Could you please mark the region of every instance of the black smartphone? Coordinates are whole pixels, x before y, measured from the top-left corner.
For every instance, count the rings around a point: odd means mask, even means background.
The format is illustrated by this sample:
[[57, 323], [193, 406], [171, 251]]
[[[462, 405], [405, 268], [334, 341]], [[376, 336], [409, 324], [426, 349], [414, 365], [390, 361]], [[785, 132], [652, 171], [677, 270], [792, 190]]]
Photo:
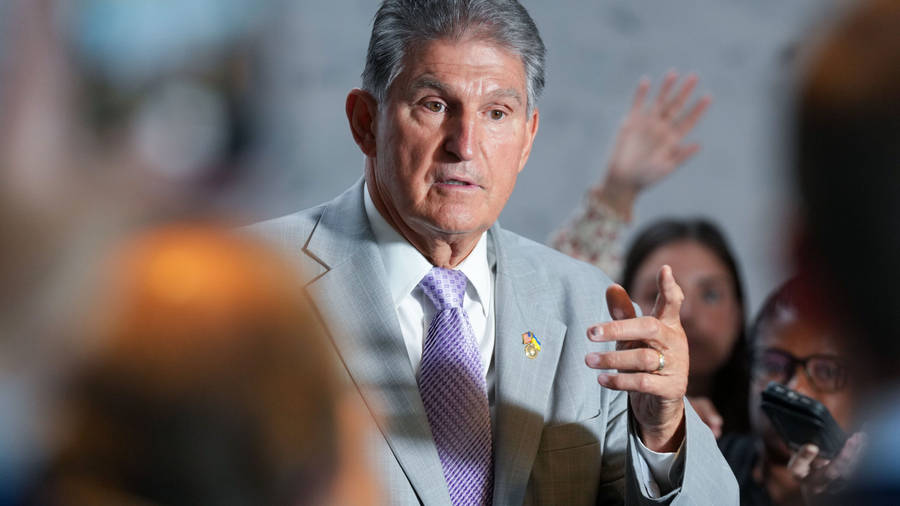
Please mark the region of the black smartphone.
[[819, 455], [826, 458], [832, 458], [838, 454], [846, 441], [847, 436], [833, 418], [825, 406], [818, 401], [788, 388], [776, 382], [770, 382], [762, 394], [762, 409], [767, 414], [776, 430], [787, 443], [794, 450], [807, 443], [815, 444], [820, 450]]

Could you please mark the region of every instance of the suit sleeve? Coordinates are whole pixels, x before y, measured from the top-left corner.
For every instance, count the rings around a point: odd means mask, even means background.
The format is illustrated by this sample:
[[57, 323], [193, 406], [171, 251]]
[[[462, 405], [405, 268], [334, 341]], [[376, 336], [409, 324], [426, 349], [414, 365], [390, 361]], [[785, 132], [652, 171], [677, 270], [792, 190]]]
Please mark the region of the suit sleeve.
[[[675, 488], [665, 495], [655, 499], [647, 497], [636, 478], [635, 467], [641, 457], [628, 438], [628, 465], [626, 476], [625, 503], [631, 505], [648, 505], [663, 504], [667, 505], [696, 504], [739, 505], [739, 489], [733, 473], [719, 450], [712, 433], [695, 412], [685, 398], [686, 429], [684, 446], [670, 474], [674, 482]], [[680, 474], [680, 483], [677, 481]]]

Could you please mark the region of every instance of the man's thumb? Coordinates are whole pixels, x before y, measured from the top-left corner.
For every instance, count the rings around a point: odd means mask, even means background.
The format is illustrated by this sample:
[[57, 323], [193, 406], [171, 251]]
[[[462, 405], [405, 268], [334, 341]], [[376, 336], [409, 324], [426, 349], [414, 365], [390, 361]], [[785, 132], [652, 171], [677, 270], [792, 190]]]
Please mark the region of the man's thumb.
[[636, 313], [629, 296], [625, 289], [620, 285], [614, 284], [609, 286], [606, 292], [606, 300], [610, 314], [614, 320], [630, 319], [636, 317]]
[[653, 313], [658, 319], [663, 320], [679, 319], [681, 307], [684, 297], [683, 292], [675, 280], [671, 267], [667, 265], [663, 265], [660, 269], [657, 280], [659, 294], [654, 307]]

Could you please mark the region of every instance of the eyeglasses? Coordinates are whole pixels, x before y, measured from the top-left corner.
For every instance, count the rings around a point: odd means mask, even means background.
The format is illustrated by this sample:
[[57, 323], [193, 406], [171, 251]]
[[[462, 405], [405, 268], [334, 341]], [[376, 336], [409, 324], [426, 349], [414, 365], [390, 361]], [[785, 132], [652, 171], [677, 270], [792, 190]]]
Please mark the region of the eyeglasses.
[[833, 355], [817, 354], [800, 359], [789, 353], [775, 348], [768, 348], [756, 354], [753, 370], [755, 377], [786, 384], [794, 377], [798, 365], [802, 365], [805, 373], [812, 384], [817, 390], [825, 392], [833, 392], [841, 390], [846, 386], [848, 378], [847, 368], [842, 361]]

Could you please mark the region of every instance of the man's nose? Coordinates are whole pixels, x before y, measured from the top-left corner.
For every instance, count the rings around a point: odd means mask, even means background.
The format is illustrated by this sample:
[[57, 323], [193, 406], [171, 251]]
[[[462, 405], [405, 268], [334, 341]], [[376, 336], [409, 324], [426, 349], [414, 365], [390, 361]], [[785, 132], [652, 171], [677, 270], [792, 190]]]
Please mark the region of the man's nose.
[[804, 395], [814, 397], [817, 391], [812, 384], [802, 364], [796, 364], [793, 376], [788, 382], [786, 386]]
[[450, 122], [444, 147], [447, 152], [452, 154], [461, 161], [466, 161], [470, 160], [474, 157], [477, 141], [477, 125], [475, 115], [470, 113], [462, 112], [454, 120]]

